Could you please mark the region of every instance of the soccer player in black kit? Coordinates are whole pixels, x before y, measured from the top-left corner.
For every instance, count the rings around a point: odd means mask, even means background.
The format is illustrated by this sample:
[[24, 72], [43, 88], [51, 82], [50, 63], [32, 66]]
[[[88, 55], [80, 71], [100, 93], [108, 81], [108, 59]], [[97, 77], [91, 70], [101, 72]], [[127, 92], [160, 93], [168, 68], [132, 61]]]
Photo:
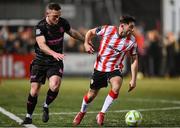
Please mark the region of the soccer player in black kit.
[[64, 34], [65, 32], [71, 36], [72, 37], [83, 42], [84, 42], [84, 36], [82, 35], [77, 31], [71, 28], [70, 25], [67, 20], [61, 17], [61, 8], [59, 4], [53, 3], [51, 3], [47, 5], [46, 10], [46, 17], [39, 22], [36, 26], [35, 31], [36, 35], [36, 39], [35, 50], [36, 56], [32, 63], [30, 67], [30, 77], [31, 87], [27, 102], [27, 113], [25, 118], [22, 124], [31, 124], [32, 122], [32, 115], [38, 100], [38, 95], [42, 84], [45, 84], [45, 81], [47, 77], [49, 80], [49, 88], [45, 101], [43, 105], [43, 110], [42, 121], [44, 122], [48, 122], [49, 118], [49, 111], [48, 106], [54, 101], [58, 94], [61, 82], [61, 80], [63, 73], [63, 60], [64, 56], [63, 51], [63, 44]]

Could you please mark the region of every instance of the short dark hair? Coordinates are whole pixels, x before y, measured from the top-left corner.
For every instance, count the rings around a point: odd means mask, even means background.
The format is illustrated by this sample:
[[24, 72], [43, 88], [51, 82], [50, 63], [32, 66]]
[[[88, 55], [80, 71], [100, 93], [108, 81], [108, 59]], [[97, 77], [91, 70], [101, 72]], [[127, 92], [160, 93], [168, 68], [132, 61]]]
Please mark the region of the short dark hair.
[[133, 16], [127, 15], [123, 15], [125, 16], [121, 16], [120, 19], [120, 23], [124, 23], [129, 24], [129, 22], [136, 22], [136, 20]]
[[61, 6], [59, 4], [55, 3], [50, 3], [47, 5], [47, 9], [54, 10], [58, 11], [61, 10]]

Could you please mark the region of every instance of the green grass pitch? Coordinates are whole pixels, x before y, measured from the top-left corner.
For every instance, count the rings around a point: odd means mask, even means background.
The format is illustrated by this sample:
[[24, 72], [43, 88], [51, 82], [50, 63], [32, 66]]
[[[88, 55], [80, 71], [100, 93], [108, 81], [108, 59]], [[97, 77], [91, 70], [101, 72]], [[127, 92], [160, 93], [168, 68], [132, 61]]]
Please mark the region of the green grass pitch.
[[[104, 126], [107, 127], [124, 127], [126, 126], [124, 117], [128, 110], [139, 110], [143, 116], [143, 120], [140, 126], [145, 127], [180, 127], [180, 79], [147, 78], [141, 80], [137, 80], [137, 88], [128, 94], [128, 88], [129, 78], [125, 78], [120, 93], [119, 97], [112, 105], [106, 115]], [[75, 115], [80, 109], [82, 98], [89, 88], [89, 78], [69, 78], [65, 77], [61, 85], [60, 92], [58, 97], [50, 106], [50, 119], [48, 123], [44, 123], [41, 121], [42, 111], [42, 105], [44, 101], [48, 87], [47, 84], [47, 80], [45, 86], [42, 86], [40, 94], [36, 108], [34, 112], [33, 119], [33, 124], [38, 127], [71, 127], [73, 119]], [[22, 119], [24, 118], [26, 111], [26, 100], [30, 89], [30, 85], [28, 80], [20, 80], [3, 80], [0, 86], [0, 107], [1, 107], [14, 114]], [[103, 104], [105, 98], [109, 90], [109, 87], [102, 89], [96, 98], [91, 104], [88, 109], [88, 112], [83, 120], [79, 126], [82, 127], [97, 127], [96, 120], [96, 116], [99, 110], [100, 111]], [[0, 127], [21, 127], [18, 123], [6, 116], [0, 112]]]

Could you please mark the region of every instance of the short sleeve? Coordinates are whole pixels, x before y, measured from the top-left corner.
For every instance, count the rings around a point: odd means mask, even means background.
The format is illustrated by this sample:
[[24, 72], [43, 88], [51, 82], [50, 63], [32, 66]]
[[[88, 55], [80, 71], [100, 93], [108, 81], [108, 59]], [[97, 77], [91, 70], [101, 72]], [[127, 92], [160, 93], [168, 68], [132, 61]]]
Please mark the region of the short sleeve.
[[96, 35], [101, 36], [105, 33], [107, 26], [100, 26], [96, 28]]
[[138, 50], [137, 52], [138, 47], [137, 49], [137, 45], [136, 41], [134, 45], [130, 50], [130, 54], [133, 55], [137, 55], [137, 54]]
[[71, 27], [68, 21], [66, 19], [64, 23], [64, 28], [65, 32], [69, 32]]
[[36, 38], [37, 36], [41, 36], [44, 35], [43, 30], [40, 26], [37, 25], [35, 28], [35, 34]]

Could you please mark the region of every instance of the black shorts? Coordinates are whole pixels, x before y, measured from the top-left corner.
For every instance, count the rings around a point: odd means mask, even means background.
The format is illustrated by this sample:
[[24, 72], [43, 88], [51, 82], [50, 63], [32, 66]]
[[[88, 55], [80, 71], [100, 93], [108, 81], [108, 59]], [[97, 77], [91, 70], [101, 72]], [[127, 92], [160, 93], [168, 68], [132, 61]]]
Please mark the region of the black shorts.
[[119, 70], [115, 70], [111, 72], [101, 72], [95, 69], [94, 68], [94, 73], [92, 75], [91, 79], [90, 88], [95, 90], [99, 89], [103, 87], [107, 87], [108, 86], [108, 82], [112, 77], [119, 76], [122, 78], [123, 78], [122, 75], [122, 74]]
[[58, 76], [62, 77], [63, 73], [63, 61], [62, 63], [58, 63], [53, 65], [45, 65], [33, 64], [33, 62], [30, 66], [30, 82], [37, 82], [41, 84], [45, 84], [46, 78], [48, 78], [48, 80], [51, 76], [55, 75], [59, 75]]

